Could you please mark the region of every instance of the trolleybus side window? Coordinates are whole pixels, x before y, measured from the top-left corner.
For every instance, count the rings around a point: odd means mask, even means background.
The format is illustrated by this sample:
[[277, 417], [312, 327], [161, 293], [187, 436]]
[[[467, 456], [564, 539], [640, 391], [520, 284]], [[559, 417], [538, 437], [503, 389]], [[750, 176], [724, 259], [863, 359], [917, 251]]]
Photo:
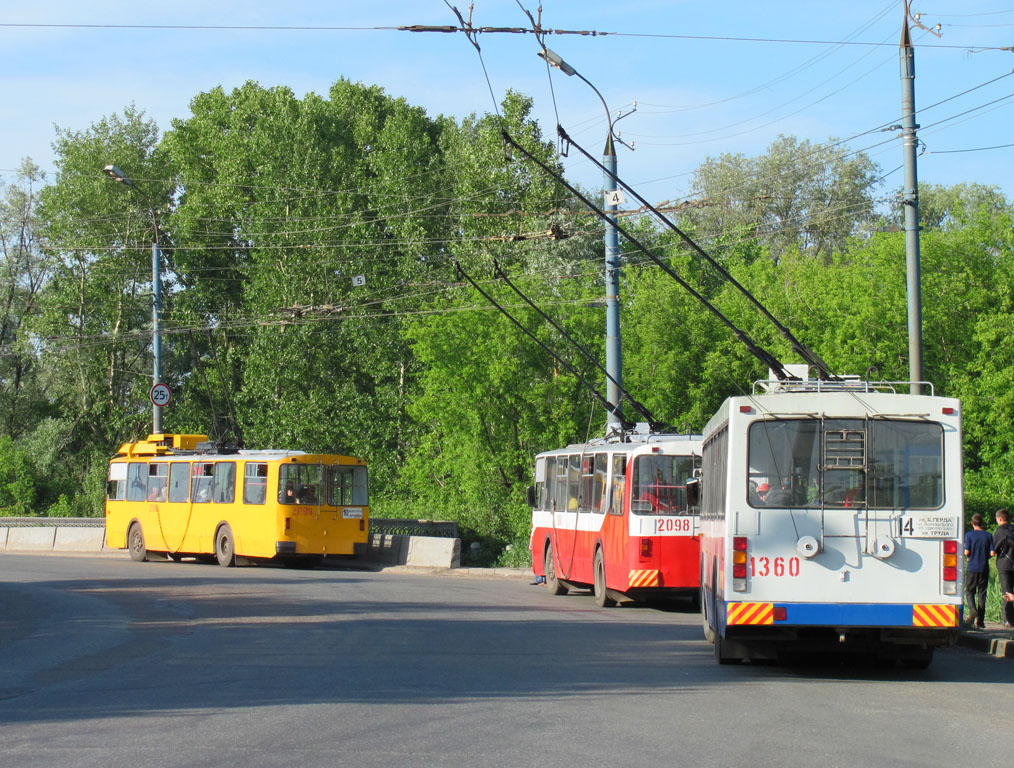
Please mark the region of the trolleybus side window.
[[126, 497], [127, 479], [127, 464], [123, 463], [110, 463], [107, 484], [107, 500], [124, 500]]
[[192, 470], [191, 493], [191, 503], [210, 503], [212, 496], [212, 485], [214, 464], [210, 462], [194, 462]]
[[147, 501], [160, 502], [166, 501], [167, 497], [168, 469], [168, 462], [154, 462], [149, 465], [147, 489]]
[[568, 469], [568, 494], [567, 503], [565, 507], [566, 511], [577, 511], [579, 505], [581, 470], [581, 456], [578, 454], [573, 454], [569, 456]]
[[624, 494], [626, 486], [626, 454], [620, 453], [615, 453], [612, 457], [612, 482], [610, 494], [609, 508], [610, 514], [622, 515], [624, 511]]
[[602, 453], [597, 453], [594, 457], [594, 476], [592, 492], [591, 505], [592, 510], [597, 513], [604, 513], [605, 492], [607, 479], [608, 463], [608, 454]]
[[235, 499], [236, 471], [236, 466], [234, 462], [218, 462], [214, 464], [213, 477], [214, 478], [212, 495], [214, 503], [233, 503]]
[[594, 479], [594, 466], [595, 458], [593, 454], [585, 454], [581, 456], [581, 477], [579, 495], [579, 511], [584, 512], [589, 512], [592, 508], [592, 502]]
[[247, 504], [264, 504], [266, 500], [267, 474], [267, 463], [246, 462], [244, 472], [243, 502]]
[[146, 499], [147, 477], [147, 463], [143, 462], [131, 462], [128, 467], [127, 490], [127, 501], [143, 501]]
[[568, 497], [568, 467], [569, 457], [565, 455], [559, 455], [557, 458], [557, 468], [554, 492], [555, 511], [567, 511], [568, 507], [567, 501]]
[[189, 462], [174, 462], [170, 464], [169, 475], [169, 484], [168, 501], [174, 503], [186, 502], [188, 500], [190, 480], [190, 466]]
[[709, 519], [721, 519], [725, 517], [726, 486], [728, 466], [728, 426], [726, 425], [713, 435], [703, 447], [703, 476], [702, 517]]
[[[555, 486], [556, 460], [556, 456], [548, 456], [542, 459], [543, 469], [543, 478], [541, 484], [536, 485], [539, 491], [537, 499], [537, 505], [539, 509], [548, 510], [552, 508], [553, 493]], [[538, 472], [539, 462], [537, 459], [537, 474]]]

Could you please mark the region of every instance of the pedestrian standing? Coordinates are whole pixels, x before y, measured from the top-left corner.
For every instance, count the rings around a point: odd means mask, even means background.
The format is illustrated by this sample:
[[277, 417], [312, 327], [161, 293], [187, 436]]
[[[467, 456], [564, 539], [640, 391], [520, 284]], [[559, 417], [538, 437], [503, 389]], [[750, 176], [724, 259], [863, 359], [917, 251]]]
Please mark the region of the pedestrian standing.
[[[993, 554], [996, 558], [996, 564], [1000, 585], [1000, 593], [1014, 593], [1014, 530], [1011, 525], [1008, 510], [1001, 509], [996, 512], [996, 521], [998, 526], [993, 535]], [[1014, 614], [1014, 603], [1005, 600], [1001, 605], [1001, 615], [1004, 627], [1010, 627], [1012, 618]]]
[[979, 628], [984, 628], [986, 597], [989, 575], [989, 562], [993, 547], [993, 537], [983, 529], [984, 520], [981, 514], [975, 513], [971, 519], [973, 530], [966, 532], [964, 539], [964, 553], [967, 559], [965, 571], [965, 602], [969, 609], [968, 623], [973, 623]]

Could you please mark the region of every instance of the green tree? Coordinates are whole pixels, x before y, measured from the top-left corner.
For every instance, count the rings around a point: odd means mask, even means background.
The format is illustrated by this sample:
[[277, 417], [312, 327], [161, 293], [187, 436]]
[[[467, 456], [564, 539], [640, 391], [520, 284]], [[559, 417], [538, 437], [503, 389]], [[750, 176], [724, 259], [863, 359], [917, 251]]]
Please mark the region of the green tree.
[[701, 206], [688, 210], [684, 217], [696, 224], [702, 237], [757, 238], [768, 247], [771, 256], [776, 259], [795, 247], [810, 255], [828, 259], [854, 235], [863, 231], [874, 219], [874, 186], [878, 179], [878, 167], [864, 152], [854, 153], [832, 139], [822, 145], [782, 135], [772, 142], [765, 154], [754, 158], [728, 153], [707, 160], [694, 172], [693, 193], [703, 198]]

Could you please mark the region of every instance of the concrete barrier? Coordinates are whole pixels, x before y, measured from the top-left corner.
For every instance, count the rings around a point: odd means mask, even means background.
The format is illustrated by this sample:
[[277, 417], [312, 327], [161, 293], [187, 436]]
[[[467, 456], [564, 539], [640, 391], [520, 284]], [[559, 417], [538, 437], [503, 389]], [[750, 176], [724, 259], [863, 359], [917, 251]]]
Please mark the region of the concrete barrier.
[[460, 539], [454, 538], [411, 536], [395, 534], [371, 534], [368, 549], [368, 559], [384, 564], [424, 567], [455, 568], [460, 567]]
[[88, 551], [99, 551], [104, 548], [105, 540], [105, 533], [104, 528], [78, 527], [56, 527], [52, 550], [57, 551], [79, 552]]
[[[5, 526], [0, 526], [0, 551], [45, 551], [90, 552], [111, 551], [105, 545], [105, 531], [102, 519], [68, 520], [24, 519], [13, 519]], [[370, 533], [366, 560], [382, 564], [452, 569], [460, 567], [460, 539], [456, 538], [385, 533]]]
[[57, 527], [39, 526], [37, 527], [12, 527], [8, 529], [5, 550], [10, 551], [53, 551]]

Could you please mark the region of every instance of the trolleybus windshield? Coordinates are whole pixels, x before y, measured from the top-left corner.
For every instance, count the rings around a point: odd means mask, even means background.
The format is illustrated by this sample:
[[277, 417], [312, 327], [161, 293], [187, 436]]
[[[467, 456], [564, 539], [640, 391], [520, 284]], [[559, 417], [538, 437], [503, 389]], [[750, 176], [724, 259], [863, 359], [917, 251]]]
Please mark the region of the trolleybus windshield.
[[749, 435], [749, 472], [747, 494], [749, 505], [756, 507], [846, 508], [859, 506], [884, 509], [937, 509], [943, 504], [943, 430], [937, 423], [881, 419], [793, 419], [760, 421], [751, 425]]
[[635, 514], [675, 514], [687, 512], [686, 486], [687, 480], [693, 476], [694, 464], [694, 457], [662, 454], [652, 454], [635, 457], [634, 462], [631, 501], [631, 511]]

